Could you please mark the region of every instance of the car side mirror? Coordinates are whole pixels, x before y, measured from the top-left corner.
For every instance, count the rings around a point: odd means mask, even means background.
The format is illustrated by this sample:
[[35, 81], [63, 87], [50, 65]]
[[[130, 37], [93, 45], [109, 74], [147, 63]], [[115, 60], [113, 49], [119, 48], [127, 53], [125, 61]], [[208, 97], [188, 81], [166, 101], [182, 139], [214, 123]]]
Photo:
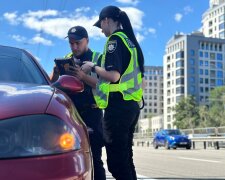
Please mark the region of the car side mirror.
[[77, 78], [72, 76], [66, 75], [62, 75], [64, 76], [60, 76], [58, 80], [52, 84], [55, 87], [59, 89], [68, 94], [75, 94], [81, 92], [83, 92], [84, 88], [84, 86], [83, 82], [82, 82]]

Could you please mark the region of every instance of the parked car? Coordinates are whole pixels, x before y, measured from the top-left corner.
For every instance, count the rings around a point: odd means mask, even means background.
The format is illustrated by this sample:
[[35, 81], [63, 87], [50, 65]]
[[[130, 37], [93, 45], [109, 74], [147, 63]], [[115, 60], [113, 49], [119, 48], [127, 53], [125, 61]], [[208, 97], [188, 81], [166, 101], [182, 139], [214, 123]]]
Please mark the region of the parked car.
[[89, 144], [88, 133], [86, 127], [73, 104], [66, 94], [58, 89], [62, 89], [70, 93], [78, 93], [83, 91], [83, 84], [77, 79], [71, 76], [61, 76], [59, 80], [55, 83], [56, 88], [52, 85], [46, 73], [32, 55], [24, 50], [12, 47], [0, 46], [0, 179], [5, 179], [9, 180], [20, 179], [45, 180], [54, 179], [66, 180], [70, 179], [77, 180], [91, 180], [93, 176], [92, 165], [92, 158]]
[[166, 130], [161, 130], [156, 133], [153, 140], [153, 147], [156, 149], [161, 146], [166, 147], [164, 148], [169, 149], [171, 148], [176, 149], [178, 147], [186, 148], [187, 149], [191, 149], [191, 141], [187, 136], [182, 134], [179, 129], [164, 129]]

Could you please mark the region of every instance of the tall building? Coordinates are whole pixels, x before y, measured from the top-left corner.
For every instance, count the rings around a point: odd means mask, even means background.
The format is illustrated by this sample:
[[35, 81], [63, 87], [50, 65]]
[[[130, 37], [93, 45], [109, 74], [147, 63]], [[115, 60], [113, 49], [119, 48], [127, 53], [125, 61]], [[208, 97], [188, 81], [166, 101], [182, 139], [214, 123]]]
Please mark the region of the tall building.
[[203, 34], [207, 37], [220, 38], [225, 39], [225, 0], [210, 0], [210, 6], [208, 10], [202, 15], [202, 30]]
[[146, 87], [144, 91], [144, 96], [145, 106], [140, 115], [140, 119], [144, 119], [149, 117], [152, 116], [159, 115], [163, 114], [163, 67], [161, 66], [146, 66], [145, 69], [145, 77]]
[[167, 42], [163, 65], [164, 69], [164, 128], [174, 128], [173, 124], [174, 120], [174, 112], [172, 109], [180, 100], [180, 99], [189, 95], [194, 95], [196, 99], [199, 104], [207, 104], [209, 96], [209, 91], [217, 86], [221, 86], [225, 84], [224, 82], [225, 52], [225, 40], [216, 38], [212, 38], [204, 37], [202, 33], [193, 33], [189, 35], [176, 35]]

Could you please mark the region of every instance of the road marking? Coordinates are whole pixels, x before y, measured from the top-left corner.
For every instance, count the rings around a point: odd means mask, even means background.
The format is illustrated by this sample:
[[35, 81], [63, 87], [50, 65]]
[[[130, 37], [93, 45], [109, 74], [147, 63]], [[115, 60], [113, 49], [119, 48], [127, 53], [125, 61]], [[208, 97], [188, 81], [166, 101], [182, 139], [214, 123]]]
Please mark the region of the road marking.
[[209, 160], [203, 159], [189, 158], [183, 157], [179, 157], [177, 158], [186, 160], [199, 161], [205, 162], [216, 163], [222, 163], [219, 161]]

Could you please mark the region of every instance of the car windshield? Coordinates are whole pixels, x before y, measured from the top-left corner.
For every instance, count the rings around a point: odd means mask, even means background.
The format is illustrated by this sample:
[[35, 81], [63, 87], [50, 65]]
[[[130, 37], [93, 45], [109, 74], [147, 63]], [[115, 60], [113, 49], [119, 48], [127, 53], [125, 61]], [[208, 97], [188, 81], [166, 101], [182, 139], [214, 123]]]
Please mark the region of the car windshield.
[[43, 85], [47, 84], [47, 82], [44, 76], [41, 72], [40, 70], [31, 57], [24, 51], [20, 49], [9, 47], [0, 46], [0, 82], [26, 83], [33, 84], [39, 84]]
[[166, 134], [171, 135], [181, 135], [181, 132], [178, 130], [168, 130], [167, 129]]

